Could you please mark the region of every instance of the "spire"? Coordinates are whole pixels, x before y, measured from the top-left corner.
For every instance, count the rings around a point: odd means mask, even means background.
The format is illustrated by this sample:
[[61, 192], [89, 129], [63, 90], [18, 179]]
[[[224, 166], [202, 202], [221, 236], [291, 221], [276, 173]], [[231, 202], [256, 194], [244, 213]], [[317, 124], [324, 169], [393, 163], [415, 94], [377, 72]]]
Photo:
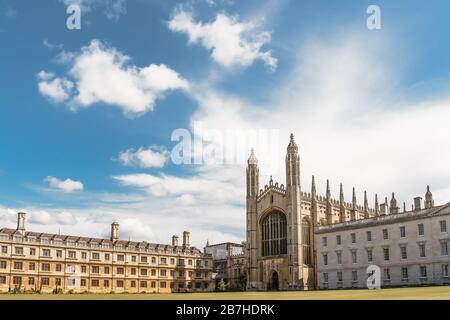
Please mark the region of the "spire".
[[329, 181], [327, 178], [326, 191], [326, 195], [327, 201], [330, 201], [331, 199], [331, 194]]
[[294, 140], [294, 136], [291, 132], [290, 139], [290, 141], [287, 148], [287, 152], [290, 153], [296, 153], [298, 152], [298, 148], [297, 145]]
[[352, 221], [357, 220], [357, 214], [358, 210], [357, 207], [357, 201], [355, 187], [353, 187], [352, 196], [352, 202], [351, 219]]
[[390, 212], [391, 214], [395, 214], [398, 213], [399, 209], [397, 206], [397, 201], [395, 197], [395, 193], [393, 191], [392, 194], [392, 198], [390, 204]]
[[249, 158], [248, 159], [248, 165], [257, 165], [258, 163], [258, 161], [254, 153], [254, 150], [255, 149], [251, 148], [251, 153]]
[[259, 174], [258, 161], [254, 153], [254, 149], [252, 147], [251, 152], [251, 153], [248, 159], [248, 166], [246, 170], [246, 179], [247, 193], [247, 197], [256, 197], [259, 191]]
[[296, 189], [296, 193], [300, 191], [300, 158], [298, 152], [298, 148], [294, 140], [294, 136], [291, 134], [289, 143], [287, 148], [286, 161], [286, 190], [288, 195], [292, 191], [292, 187]]
[[403, 202], [403, 212], [406, 212], [406, 202]]
[[357, 207], [357, 200], [356, 196], [355, 187], [353, 187], [352, 196], [352, 201], [353, 209], [356, 209]]
[[367, 191], [364, 191], [364, 218], [369, 218], [369, 208], [368, 204]]
[[314, 175], [312, 176], [311, 195], [311, 214], [313, 221], [313, 225], [316, 226], [319, 224], [319, 212], [318, 208], [317, 199], [316, 188]]
[[375, 194], [375, 216], [379, 216], [379, 207], [378, 196], [379, 195]]
[[316, 196], [316, 191], [315, 178], [313, 174], [312, 179], [312, 181], [311, 194], [314, 199]]
[[340, 187], [340, 200], [339, 198], [340, 207], [339, 218], [339, 222], [345, 222], [345, 215], [346, 213], [344, 199], [343, 186], [341, 182]]
[[330, 225], [333, 223], [332, 218], [332, 210], [331, 195], [329, 181], [327, 178], [326, 191], [326, 216], [327, 224]]
[[427, 189], [427, 191], [425, 195], [425, 208], [428, 209], [434, 207], [434, 202], [432, 194], [430, 190], [430, 186], [428, 184]]

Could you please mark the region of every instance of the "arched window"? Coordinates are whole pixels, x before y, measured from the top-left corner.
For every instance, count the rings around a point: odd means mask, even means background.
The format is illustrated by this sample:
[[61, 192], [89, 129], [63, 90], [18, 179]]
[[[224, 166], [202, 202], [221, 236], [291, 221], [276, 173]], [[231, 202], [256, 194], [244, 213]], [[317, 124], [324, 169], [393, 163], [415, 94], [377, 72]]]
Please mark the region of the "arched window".
[[262, 239], [262, 256], [269, 256], [287, 254], [287, 226], [286, 217], [284, 213], [277, 211], [271, 213], [264, 218], [261, 223]]
[[312, 265], [312, 260], [311, 239], [311, 224], [308, 218], [305, 217], [302, 221], [302, 237], [303, 259], [303, 264], [308, 266]]

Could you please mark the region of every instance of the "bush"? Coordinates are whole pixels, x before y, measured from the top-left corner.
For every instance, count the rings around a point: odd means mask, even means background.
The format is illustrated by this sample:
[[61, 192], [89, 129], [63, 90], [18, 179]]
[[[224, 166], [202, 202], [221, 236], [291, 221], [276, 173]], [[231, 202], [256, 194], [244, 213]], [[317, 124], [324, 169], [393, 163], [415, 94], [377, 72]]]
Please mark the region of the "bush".
[[221, 279], [217, 287], [217, 290], [220, 291], [226, 291], [227, 289], [227, 285], [224, 280], [225, 279]]
[[64, 293], [62, 288], [55, 288], [52, 292], [52, 294], [62, 294]]

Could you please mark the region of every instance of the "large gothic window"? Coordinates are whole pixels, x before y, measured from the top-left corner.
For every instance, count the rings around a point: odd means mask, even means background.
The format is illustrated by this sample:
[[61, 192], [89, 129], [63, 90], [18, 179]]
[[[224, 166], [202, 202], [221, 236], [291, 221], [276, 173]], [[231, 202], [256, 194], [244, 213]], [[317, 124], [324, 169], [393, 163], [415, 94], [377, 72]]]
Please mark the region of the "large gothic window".
[[271, 213], [264, 218], [261, 223], [262, 239], [262, 256], [269, 256], [287, 254], [287, 226], [286, 217], [284, 213], [277, 211]]
[[312, 265], [312, 260], [311, 239], [311, 224], [309, 220], [305, 217], [302, 221], [302, 237], [303, 257], [303, 261], [304, 265], [308, 265], [308, 266]]

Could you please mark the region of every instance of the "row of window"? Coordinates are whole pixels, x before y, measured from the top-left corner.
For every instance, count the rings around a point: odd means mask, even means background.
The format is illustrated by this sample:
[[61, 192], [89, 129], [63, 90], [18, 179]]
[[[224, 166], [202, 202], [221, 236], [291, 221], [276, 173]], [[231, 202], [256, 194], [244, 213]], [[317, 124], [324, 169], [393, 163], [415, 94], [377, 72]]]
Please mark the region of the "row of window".
[[[441, 256], [449, 256], [448, 245], [448, 241], [440, 241], [441, 249]], [[404, 260], [408, 259], [408, 254], [407, 245], [399, 245], [400, 251], [401, 259]], [[382, 249], [383, 257], [384, 261], [390, 261], [391, 251], [390, 247], [383, 247]], [[419, 256], [422, 258], [426, 257], [426, 245], [423, 243], [419, 243], [418, 246]], [[373, 256], [373, 248], [366, 248], [367, 258], [367, 262], [373, 262], [374, 257]], [[354, 264], [358, 263], [358, 259], [357, 250], [350, 250], [351, 256], [351, 260]], [[342, 264], [342, 252], [337, 250], [336, 255], [337, 264], [339, 265]], [[328, 253], [323, 253], [323, 263], [325, 266], [328, 265]]]
[[[24, 262], [15, 261], [13, 264], [13, 270], [24, 270]], [[50, 263], [40, 263], [41, 267], [41, 271], [51, 272], [51, 267]], [[91, 274], [100, 274], [100, 266], [91, 266]], [[125, 268], [121, 267], [116, 267], [116, 274], [121, 275], [125, 275]], [[29, 262], [28, 266], [28, 270], [32, 271], [36, 270], [36, 262]], [[140, 268], [140, 276], [148, 276], [148, 269]], [[71, 273], [75, 273], [75, 266], [69, 265], [67, 268], [66, 272]], [[7, 269], [7, 261], [0, 261], [0, 269]], [[55, 272], [62, 272], [62, 264], [55, 264]], [[103, 266], [103, 274], [110, 274], [110, 266]], [[137, 268], [130, 268], [130, 275], [137, 275]], [[81, 265], [81, 273], [87, 273], [87, 266]], [[160, 276], [167, 276], [167, 270], [161, 269], [160, 272]], [[150, 271], [151, 276], [156, 276], [157, 270], [152, 268]], [[178, 271], [178, 276], [183, 277], [186, 273], [182, 270]], [[202, 277], [202, 273], [196, 272], [195, 274], [197, 278]], [[175, 271], [170, 269], [170, 276], [175, 276]], [[189, 278], [193, 276], [193, 271], [188, 271]], [[205, 277], [208, 277], [208, 272], [205, 272]]]
[[[419, 266], [419, 278], [423, 280], [427, 279], [428, 275], [427, 266]], [[409, 274], [410, 268], [406, 267], [401, 267], [401, 277], [402, 281], [409, 281]], [[449, 277], [449, 264], [441, 264], [441, 273], [442, 277], [447, 278]], [[384, 276], [383, 281], [387, 283], [391, 281], [391, 269], [386, 267], [383, 271]], [[358, 282], [358, 270], [351, 270], [351, 282]], [[329, 281], [329, 273], [325, 271], [322, 275], [323, 284], [326, 286]], [[337, 282], [342, 284], [343, 280], [343, 271], [337, 271], [336, 276]], [[365, 273], [363, 277], [368, 277]]]
[[[175, 263], [175, 258], [170, 258], [160, 257], [160, 264], [167, 264], [168, 260], [173, 266]], [[19, 246], [14, 246], [14, 255], [24, 255], [24, 248]], [[70, 259], [77, 259], [77, 251], [68, 251], [66, 256]], [[42, 257], [51, 257], [51, 249], [42, 249], [41, 252]], [[92, 252], [91, 257], [92, 260], [101, 260], [101, 255], [97, 252]], [[117, 261], [121, 262], [125, 261], [125, 254], [117, 254], [116, 257]], [[8, 254], [8, 246], [1, 246], [1, 254]], [[56, 250], [56, 258], [63, 258], [63, 250]], [[148, 256], [140, 256], [140, 263], [148, 263]], [[29, 248], [29, 252], [30, 256], [36, 256], [36, 248]], [[112, 256], [108, 253], [104, 253], [104, 261], [110, 261]], [[179, 257], [178, 261], [178, 265], [185, 265], [185, 259]], [[88, 252], [81, 252], [81, 259], [86, 260]], [[137, 256], [133, 255], [131, 257], [131, 262], [137, 263]], [[151, 257], [151, 263], [156, 265], [157, 261], [156, 257]], [[188, 259], [188, 265], [191, 266], [194, 264], [193, 259]], [[196, 260], [196, 266], [201, 266], [201, 260]], [[208, 267], [209, 263], [208, 260], [204, 260], [204, 266]]]
[[[447, 232], [447, 224], [446, 220], [441, 220], [443, 221], [439, 221], [440, 230], [443, 234]], [[417, 225], [418, 231], [419, 236], [425, 236], [425, 225], [421, 223]], [[400, 226], [399, 229], [400, 238], [406, 238], [407, 235], [405, 226]], [[385, 240], [389, 239], [389, 229], [382, 229], [382, 239]], [[372, 231], [366, 231], [366, 240], [369, 242], [373, 240]], [[341, 246], [342, 242], [342, 235], [336, 235], [336, 244]], [[356, 243], [356, 233], [351, 233], [350, 235], [351, 243]], [[328, 238], [323, 236], [322, 241], [322, 246], [326, 247], [328, 244]]]
[[[111, 282], [107, 279], [104, 280], [92, 279], [90, 283], [91, 287], [100, 287], [101, 282], [104, 287], [109, 288]], [[148, 288], [148, 281], [137, 281], [133, 280], [129, 282], [131, 288], [136, 288], [138, 283], [140, 288]], [[18, 276], [14, 276], [12, 280], [12, 285], [19, 286], [23, 285], [23, 277]], [[50, 278], [46, 277], [41, 277], [40, 286], [50, 286]], [[195, 289], [207, 288], [209, 283], [195, 282]], [[124, 288], [124, 280], [115, 280], [116, 287], [120, 288]], [[35, 277], [28, 277], [28, 285], [32, 285], [32, 286], [36, 284]], [[55, 278], [55, 286], [62, 286], [62, 278]], [[68, 286], [70, 287], [75, 286], [75, 279], [68, 279]], [[80, 282], [81, 287], [87, 287], [87, 279], [81, 279]], [[6, 284], [6, 276], [0, 276], [0, 285]], [[150, 288], [157, 288], [157, 281], [150, 281]], [[167, 288], [167, 282], [163, 280], [160, 284], [160, 288]], [[177, 285], [179, 289], [185, 288], [185, 283], [178, 283]], [[174, 289], [174, 282], [170, 282], [170, 288]], [[193, 285], [189, 282], [186, 287], [190, 289]]]

